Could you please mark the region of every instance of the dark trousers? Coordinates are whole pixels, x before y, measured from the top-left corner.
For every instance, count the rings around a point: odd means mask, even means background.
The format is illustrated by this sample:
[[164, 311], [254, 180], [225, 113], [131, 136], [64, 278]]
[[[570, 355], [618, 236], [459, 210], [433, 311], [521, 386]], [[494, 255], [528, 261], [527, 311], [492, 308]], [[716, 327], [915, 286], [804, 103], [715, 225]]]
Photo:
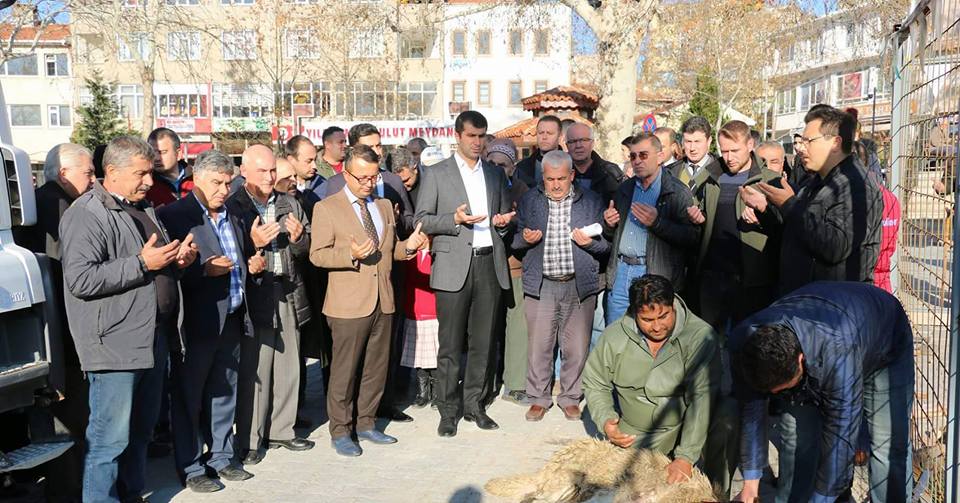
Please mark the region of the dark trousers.
[[[173, 388], [171, 395], [171, 405], [174, 435], [175, 464], [185, 480], [204, 475], [207, 467], [217, 472], [228, 466], [234, 458], [233, 431], [237, 397], [237, 384], [240, 355], [240, 343], [243, 336], [243, 315], [241, 310], [227, 316], [224, 326], [218, 337], [203, 336], [185, 340], [186, 351], [184, 355], [174, 355], [171, 359]], [[204, 454], [204, 445], [208, 446], [208, 452]]]
[[327, 321], [331, 327], [333, 347], [331, 358], [329, 387], [327, 395], [327, 409], [331, 437], [335, 439], [351, 435], [354, 425], [357, 432], [373, 430], [377, 408], [382, 397], [387, 376], [393, 315], [382, 313], [378, 302], [372, 314], [362, 318], [351, 319], [328, 317]]
[[[496, 277], [493, 255], [473, 256], [463, 288], [457, 292], [436, 291], [436, 298], [439, 327], [437, 394], [439, 401], [438, 408], [442, 418], [456, 418], [461, 405], [464, 413], [474, 413], [483, 409], [482, 403], [489, 378], [493, 370], [491, 366], [494, 334], [497, 323], [495, 314], [499, 313], [503, 294]], [[464, 372], [462, 402], [458, 392], [461, 356], [465, 348], [467, 354], [466, 367]]]

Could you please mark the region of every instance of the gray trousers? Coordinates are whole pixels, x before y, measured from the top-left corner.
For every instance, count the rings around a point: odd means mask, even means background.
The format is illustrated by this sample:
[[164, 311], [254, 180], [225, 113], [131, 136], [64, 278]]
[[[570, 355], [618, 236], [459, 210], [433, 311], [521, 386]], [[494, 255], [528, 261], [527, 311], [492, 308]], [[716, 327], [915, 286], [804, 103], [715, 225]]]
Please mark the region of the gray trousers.
[[506, 323], [503, 382], [505, 388], [510, 391], [524, 391], [526, 386], [527, 370], [527, 347], [528, 341], [527, 328], [524, 311], [524, 301], [522, 281], [521, 277], [512, 278], [512, 301], [508, 300], [508, 308], [506, 312]]
[[526, 392], [531, 398], [532, 404], [547, 407], [552, 405], [552, 382], [554, 375], [554, 352], [559, 342], [561, 359], [560, 378], [561, 389], [556, 402], [562, 407], [577, 405], [583, 397], [581, 378], [588, 352], [597, 298], [594, 294], [581, 301], [578, 295], [575, 280], [557, 282], [544, 278], [541, 286], [539, 299], [527, 296], [523, 298], [528, 330], [528, 366]]
[[294, 426], [296, 420], [300, 374], [300, 332], [297, 323], [294, 305], [286, 300], [282, 283], [278, 281], [274, 286], [274, 298], [282, 299], [276, 306], [276, 327], [255, 327], [254, 337], [244, 339], [241, 344], [241, 355], [237, 418], [237, 438], [240, 450], [257, 449], [267, 440], [290, 440], [295, 437]]

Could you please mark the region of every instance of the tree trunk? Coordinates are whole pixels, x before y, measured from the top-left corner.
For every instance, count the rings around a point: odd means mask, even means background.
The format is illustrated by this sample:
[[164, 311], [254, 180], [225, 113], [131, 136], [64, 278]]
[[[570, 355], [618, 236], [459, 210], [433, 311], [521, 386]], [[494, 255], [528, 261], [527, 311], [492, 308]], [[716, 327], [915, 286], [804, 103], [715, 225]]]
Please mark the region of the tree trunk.
[[141, 82], [143, 89], [143, 96], [144, 100], [143, 107], [142, 135], [145, 139], [154, 128], [155, 120], [155, 100], [153, 87], [155, 79], [153, 68], [145, 66], [141, 66]]
[[624, 37], [618, 47], [610, 47], [600, 69], [600, 100], [595, 119], [596, 150], [604, 158], [617, 163], [622, 156], [620, 147], [621, 141], [632, 133], [634, 116], [636, 108], [636, 88], [637, 80], [636, 67], [639, 55], [638, 46], [638, 37]]

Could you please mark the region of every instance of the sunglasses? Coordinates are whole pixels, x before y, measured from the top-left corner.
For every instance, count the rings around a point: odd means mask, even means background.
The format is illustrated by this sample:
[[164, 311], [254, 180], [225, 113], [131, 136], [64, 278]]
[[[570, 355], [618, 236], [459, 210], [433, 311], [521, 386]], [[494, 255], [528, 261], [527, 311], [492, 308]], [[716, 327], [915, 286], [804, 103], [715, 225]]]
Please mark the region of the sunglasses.
[[641, 151], [639, 152], [629, 152], [629, 159], [632, 161], [638, 159], [642, 161], [647, 159], [651, 153], [647, 151]]

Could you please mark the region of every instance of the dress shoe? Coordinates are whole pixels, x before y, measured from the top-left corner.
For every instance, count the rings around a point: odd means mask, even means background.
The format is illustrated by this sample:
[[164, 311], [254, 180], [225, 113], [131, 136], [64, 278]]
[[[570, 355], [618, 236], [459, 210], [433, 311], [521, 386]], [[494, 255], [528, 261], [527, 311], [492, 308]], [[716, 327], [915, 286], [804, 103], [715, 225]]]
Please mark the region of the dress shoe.
[[236, 464], [231, 464], [217, 472], [218, 475], [221, 479], [229, 481], [243, 481], [252, 478], [253, 474], [243, 469], [242, 465]]
[[342, 437], [331, 439], [331, 443], [338, 455], [350, 457], [356, 457], [362, 455], [362, 450], [357, 442], [354, 442], [350, 436], [346, 436]]
[[396, 438], [381, 432], [375, 429], [365, 431], [357, 432], [357, 436], [358, 440], [370, 441], [375, 444], [392, 444], [397, 442]]
[[533, 422], [541, 421], [548, 409], [539, 405], [532, 405], [528, 410], [525, 415], [525, 419], [528, 421]]
[[574, 421], [579, 421], [581, 418], [581, 412], [580, 408], [576, 405], [569, 405], [562, 408], [563, 412], [567, 420]]
[[475, 422], [480, 429], [487, 430], [495, 430], [499, 428], [499, 425], [483, 411], [479, 411], [475, 413], [464, 414], [463, 419], [469, 422]]
[[412, 422], [413, 418], [401, 411], [394, 408], [385, 408], [377, 411], [377, 417], [382, 419], [386, 419], [397, 422]]
[[211, 478], [206, 475], [201, 475], [186, 480], [186, 487], [194, 492], [201, 493], [209, 493], [218, 491], [224, 489], [225, 486], [218, 480]]
[[457, 432], [457, 420], [454, 418], [441, 418], [438, 428], [438, 435], [441, 437], [452, 437], [456, 436]]
[[262, 461], [265, 455], [261, 450], [257, 449], [250, 449], [241, 461], [243, 465], [255, 465]]
[[280, 447], [293, 451], [303, 451], [313, 449], [315, 442], [302, 438], [296, 437], [291, 440], [268, 440], [268, 447], [272, 449]]

